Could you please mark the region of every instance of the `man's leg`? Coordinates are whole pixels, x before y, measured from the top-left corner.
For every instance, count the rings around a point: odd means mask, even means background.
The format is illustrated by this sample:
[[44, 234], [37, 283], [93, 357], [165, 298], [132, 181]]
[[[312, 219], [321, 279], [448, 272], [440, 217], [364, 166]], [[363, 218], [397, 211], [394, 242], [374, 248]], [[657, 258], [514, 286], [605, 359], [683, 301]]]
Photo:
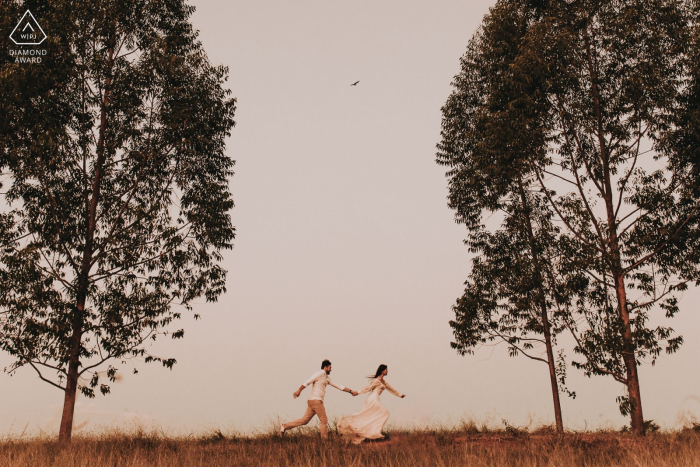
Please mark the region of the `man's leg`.
[[304, 425], [308, 423], [314, 416], [315, 412], [311, 406], [311, 402], [316, 402], [314, 401], [308, 401], [308, 405], [304, 415], [299, 419], [284, 424], [284, 429], [285, 431], [289, 429]]
[[327, 425], [327, 417], [324, 406], [323, 401], [315, 400], [313, 401], [309, 401], [309, 406], [315, 413], [319, 418], [321, 437], [326, 440], [328, 436]]

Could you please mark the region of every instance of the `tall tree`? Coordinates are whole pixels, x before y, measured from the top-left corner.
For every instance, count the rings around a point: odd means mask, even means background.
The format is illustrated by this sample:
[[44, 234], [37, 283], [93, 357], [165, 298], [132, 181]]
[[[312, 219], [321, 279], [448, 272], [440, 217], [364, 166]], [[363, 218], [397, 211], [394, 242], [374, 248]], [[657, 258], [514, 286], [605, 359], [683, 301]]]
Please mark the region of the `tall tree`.
[[[513, 60], [515, 72], [491, 75], [497, 89], [513, 90], [511, 75], [522, 72], [524, 83], [537, 83], [542, 105], [531, 128], [543, 128], [549, 153], [522, 161], [523, 173], [535, 178], [565, 236], [556, 244], [564, 249], [565, 268], [587, 274], [589, 283], [579, 283], [577, 312], [583, 327], [570, 326], [578, 342], [575, 349], [584, 359], [576, 364], [589, 375], [610, 375], [625, 386], [626, 394], [618, 398], [622, 413], [631, 415], [632, 429], [640, 435], [645, 431], [637, 366], [646, 358], [653, 363], [664, 345], [668, 354], [676, 351], [683, 341], [668, 327], [648, 327], [649, 311], [660, 310], [669, 318], [679, 311], [676, 293], [698, 278], [700, 204], [690, 156], [680, 154], [679, 146], [689, 148], [686, 122], [693, 115], [687, 111], [687, 83], [691, 73], [688, 42], [698, 17], [687, 1], [582, 1], [568, 2], [535, 2], [503, 1], [498, 5], [518, 5], [539, 15], [519, 41], [510, 46], [521, 59], [511, 60], [507, 49], [501, 46], [503, 61]], [[492, 152], [492, 171], [513, 168], [513, 148], [496, 146]], [[468, 172], [456, 150], [443, 156], [443, 162]], [[516, 92], [504, 105], [513, 105], [522, 99]], [[451, 146], [459, 149], [459, 133], [446, 133], [457, 136]], [[451, 181], [451, 190], [459, 191], [463, 188]], [[678, 144], [668, 144], [673, 136]]]
[[[552, 12], [556, 22], [535, 40], [544, 45], [540, 54], [553, 71], [549, 91], [556, 123], [552, 130], [558, 137], [559, 164], [535, 170], [541, 186], [574, 245], [572, 258], [589, 273], [597, 290], [586, 311], [589, 325], [576, 349], [586, 359], [577, 365], [589, 374], [608, 374], [626, 386], [626, 394], [618, 398], [623, 414], [631, 414], [632, 430], [641, 435], [644, 431], [643, 407], [637, 367], [644, 358], [654, 362], [664, 339], [666, 352], [674, 353], [682, 343], [682, 336], [674, 337], [671, 327], [648, 327], [648, 312], [661, 309], [670, 318], [678, 311], [676, 292], [684, 290], [689, 282], [698, 279], [698, 197], [690, 193], [691, 179], [671, 163], [676, 156], [664, 148], [663, 141], [673, 132], [677, 114], [683, 112], [678, 103], [688, 75], [686, 56], [692, 16], [683, 2], [667, 1], [640, 2], [619, 1], [553, 4]], [[560, 176], [574, 191], [557, 196], [560, 187], [545, 179], [548, 171]]]
[[184, 330], [170, 330], [171, 323], [182, 315], [176, 306], [192, 311], [191, 301], [202, 296], [212, 302], [225, 291], [226, 272], [219, 264], [222, 250], [231, 249], [235, 233], [228, 211], [234, 206], [228, 186], [234, 162], [225, 153], [225, 140], [234, 124], [235, 101], [223, 86], [229, 70], [211, 65], [189, 21], [194, 8], [179, 0], [122, 2], [106, 1], [4, 2], [0, 6], [0, 17], [6, 23], [17, 21], [28, 7], [49, 36], [42, 45], [47, 51], [41, 64], [16, 63], [4, 55], [0, 70], [0, 169], [6, 183], [6, 208], [0, 216], [0, 346], [15, 358], [10, 373], [28, 364], [42, 380], [65, 392], [59, 440], [70, 441], [77, 391], [93, 398], [97, 386], [104, 395], [110, 391], [108, 380], [114, 381], [117, 369], [107, 363], [112, 359], [139, 358], [171, 368], [176, 360], [149, 354], [146, 343], [160, 335], [182, 338]]
[[[443, 141], [439, 144], [438, 163], [450, 166], [450, 206], [456, 210], [456, 220], [468, 226], [470, 251], [477, 253], [465, 292], [454, 307], [456, 318], [451, 323], [455, 336], [453, 347], [463, 354], [488, 341], [499, 340], [507, 342], [511, 355], [523, 354], [548, 365], [557, 431], [563, 431], [558, 379], [563, 383], [565, 366], [557, 365], [554, 356], [555, 335], [564, 328], [551, 322], [560, 320], [552, 304], [543, 269], [548, 266], [543, 252], [555, 232], [540, 198], [529, 190], [533, 180], [528, 174], [528, 160], [544, 157], [548, 138], [542, 121], [547, 102], [542, 100], [541, 83], [520, 70], [525, 60], [519, 53], [518, 45], [539, 17], [538, 10], [512, 2], [497, 4], [486, 18], [483, 26], [470, 42], [467, 52], [462, 59], [462, 71], [454, 80], [455, 91], [443, 108]], [[503, 229], [490, 233], [482, 224], [485, 214], [504, 212]], [[541, 344], [544, 348], [543, 356], [537, 356], [532, 350]], [[494, 158], [500, 158], [503, 164], [494, 164]]]

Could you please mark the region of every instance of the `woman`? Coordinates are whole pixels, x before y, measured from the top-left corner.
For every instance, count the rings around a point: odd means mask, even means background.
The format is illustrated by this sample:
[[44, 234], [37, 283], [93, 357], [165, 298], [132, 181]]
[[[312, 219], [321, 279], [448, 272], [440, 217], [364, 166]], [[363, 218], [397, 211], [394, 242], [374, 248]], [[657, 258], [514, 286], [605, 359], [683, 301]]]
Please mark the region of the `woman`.
[[402, 399], [406, 396], [400, 393], [390, 386], [384, 379], [388, 372], [387, 366], [383, 364], [378, 367], [375, 377], [367, 377], [372, 380], [369, 385], [358, 392], [360, 394], [370, 392], [365, 402], [362, 410], [358, 413], [342, 418], [337, 425], [338, 432], [343, 436], [351, 440], [356, 444], [360, 444], [365, 439], [381, 439], [385, 437], [381, 434], [382, 429], [389, 417], [389, 411], [380, 404], [380, 395], [385, 389]]

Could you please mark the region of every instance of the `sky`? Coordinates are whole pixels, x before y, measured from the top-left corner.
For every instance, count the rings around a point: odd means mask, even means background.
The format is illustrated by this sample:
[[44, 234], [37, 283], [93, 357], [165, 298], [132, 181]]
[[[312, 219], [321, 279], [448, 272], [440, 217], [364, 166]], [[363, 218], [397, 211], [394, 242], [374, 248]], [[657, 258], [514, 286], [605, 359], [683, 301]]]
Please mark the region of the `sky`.
[[[389, 365], [388, 382], [408, 396], [401, 400], [386, 392], [382, 398], [394, 426], [423, 426], [469, 419], [498, 426], [505, 420], [521, 427], [554, 422], [547, 367], [540, 362], [508, 357], [505, 346], [481, 349], [476, 355], [462, 357], [450, 348], [452, 307], [468, 275], [470, 255], [463, 243], [466, 233], [448, 208], [445, 170], [434, 162], [440, 136], [441, 108], [451, 91], [450, 83], [459, 70], [459, 58], [493, 2], [476, 1], [198, 0], [192, 20], [211, 62], [229, 66], [228, 86], [237, 99], [236, 124], [226, 150], [237, 161], [231, 187], [236, 205], [231, 214], [237, 230], [234, 250], [224, 253], [228, 292], [215, 303], [196, 302], [195, 310], [202, 318], [183, 317], [184, 340], [156, 342], [149, 352], [178, 359], [173, 371], [135, 361], [117, 364], [123, 374], [108, 396], [78, 399], [74, 430], [85, 433], [105, 427], [154, 427], [179, 433], [202, 433], [212, 430], [255, 432], [303, 415], [308, 389], [295, 401], [291, 395], [327, 358], [333, 362], [333, 381], [360, 390], [381, 363]], [[681, 299], [681, 313], [670, 323], [687, 341], [677, 354], [639, 368], [645, 417], [671, 429], [700, 416], [698, 289], [690, 289]], [[0, 377], [3, 409], [0, 413], [0, 433], [57, 432], [64, 393], [40, 381], [29, 368]], [[567, 384], [578, 393], [576, 399], [562, 398], [564, 423], [568, 429], [617, 428], [629, 422], [619, 414], [615, 400], [623, 387], [606, 377], [587, 378], [571, 367]], [[331, 421], [360, 410], [364, 396], [353, 397], [328, 387], [325, 404]], [[0, 368], [10, 364], [9, 356], [0, 353]]]

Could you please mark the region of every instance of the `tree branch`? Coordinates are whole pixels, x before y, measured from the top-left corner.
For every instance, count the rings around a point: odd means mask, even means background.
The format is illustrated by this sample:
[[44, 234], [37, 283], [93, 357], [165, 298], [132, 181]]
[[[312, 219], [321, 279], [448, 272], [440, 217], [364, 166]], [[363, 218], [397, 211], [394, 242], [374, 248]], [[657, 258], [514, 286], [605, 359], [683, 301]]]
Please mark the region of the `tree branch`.
[[44, 377], [39, 369], [35, 366], [33, 362], [26, 360], [30, 365], [36, 371], [39, 376], [40, 379], [50, 384], [55, 387], [64, 391], [65, 391], [65, 388]]

